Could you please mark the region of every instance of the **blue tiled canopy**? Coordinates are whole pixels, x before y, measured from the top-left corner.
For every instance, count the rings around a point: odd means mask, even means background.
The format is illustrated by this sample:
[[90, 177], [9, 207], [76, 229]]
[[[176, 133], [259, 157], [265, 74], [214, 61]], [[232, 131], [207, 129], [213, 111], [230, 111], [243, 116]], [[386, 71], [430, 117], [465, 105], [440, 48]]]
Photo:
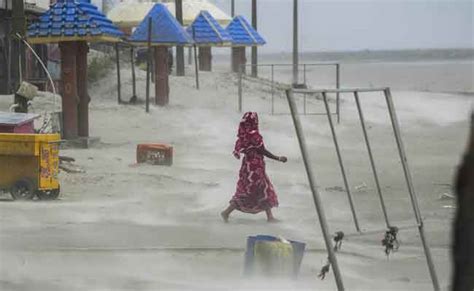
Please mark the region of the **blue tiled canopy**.
[[233, 46], [255, 46], [264, 45], [266, 42], [260, 35], [249, 23], [243, 16], [236, 16], [226, 28], [226, 30], [232, 38]]
[[119, 41], [123, 34], [114, 24], [93, 5], [87, 0], [58, 0], [55, 4], [51, 5], [50, 9], [41, 15], [38, 20], [30, 25], [27, 33], [29, 41], [33, 43], [51, 43], [67, 41]]
[[153, 46], [162, 45], [170, 46], [175, 45], [183, 45], [193, 43], [191, 36], [186, 31], [179, 23], [163, 4], [158, 3], [154, 5], [147, 15], [132, 34], [129, 40], [132, 42], [140, 44], [146, 44], [148, 40], [148, 19], [151, 19], [152, 32], [151, 35], [151, 42]]
[[201, 11], [193, 22], [187, 29], [188, 34], [192, 36], [197, 45], [205, 45], [209, 46], [216, 45], [231, 45], [232, 39], [229, 33], [219, 25], [217, 21], [212, 16], [208, 11]]

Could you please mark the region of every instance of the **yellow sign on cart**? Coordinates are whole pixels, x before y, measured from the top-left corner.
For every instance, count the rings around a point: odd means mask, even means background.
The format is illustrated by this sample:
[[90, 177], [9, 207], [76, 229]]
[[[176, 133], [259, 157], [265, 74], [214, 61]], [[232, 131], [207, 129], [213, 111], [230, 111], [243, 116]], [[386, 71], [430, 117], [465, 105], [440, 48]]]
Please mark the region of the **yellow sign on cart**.
[[[40, 198], [53, 199], [59, 194], [59, 183], [58, 179], [59, 165], [59, 150], [60, 134], [18, 134], [0, 133], [0, 189], [6, 190], [11, 192], [15, 199], [30, 199], [36, 195]], [[14, 196], [18, 193], [18, 197]]]

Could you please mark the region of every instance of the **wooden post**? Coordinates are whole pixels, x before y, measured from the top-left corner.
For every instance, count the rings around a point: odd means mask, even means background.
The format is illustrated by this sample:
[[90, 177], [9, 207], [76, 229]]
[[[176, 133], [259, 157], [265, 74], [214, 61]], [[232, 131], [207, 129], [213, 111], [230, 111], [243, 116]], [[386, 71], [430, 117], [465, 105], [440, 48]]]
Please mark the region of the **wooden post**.
[[211, 47], [199, 47], [199, 69], [202, 71], [211, 71], [212, 69], [212, 56]]
[[[176, 48], [176, 75], [179, 76], [184, 76], [185, 74], [184, 59], [184, 47], [179, 45]], [[175, 0], [175, 13], [177, 21], [182, 25], [183, 25], [183, 13], [182, 0]]]
[[62, 104], [63, 126], [64, 139], [75, 139], [78, 135], [78, 98], [77, 87], [76, 64], [76, 60], [77, 42], [63, 42], [59, 45], [61, 52], [61, 75], [63, 83], [62, 94]]
[[146, 110], [147, 114], [149, 112], [150, 82], [151, 61], [152, 57], [151, 44], [152, 24], [152, 19], [151, 16], [148, 20], [148, 31], [147, 48], [148, 46], [147, 55], [147, 64], [146, 85]]
[[192, 46], [189, 46], [188, 49], [188, 65], [192, 65], [193, 60], [192, 53]]
[[232, 71], [236, 73], [241, 73], [245, 74], [246, 72], [246, 66], [245, 66], [247, 61], [246, 56], [246, 51], [245, 47], [232, 47]]
[[76, 57], [77, 75], [77, 90], [79, 99], [78, 112], [78, 135], [81, 137], [89, 137], [89, 109], [90, 97], [88, 93], [87, 86], [87, 56], [89, 49], [88, 45], [85, 41], [77, 42], [77, 53]]
[[117, 92], [118, 104], [120, 104], [122, 103], [121, 96], [121, 82], [120, 69], [120, 65], [119, 48], [119, 44], [115, 42], [116, 61], [117, 77]]
[[10, 52], [10, 66], [9, 70], [11, 70], [10, 74], [12, 84], [10, 84], [13, 92], [17, 91], [21, 82], [23, 70], [25, 63], [25, 54], [24, 47], [21, 40], [18, 39], [16, 35], [25, 36], [26, 26], [26, 21], [24, 7], [24, 1], [12, 1], [12, 6], [11, 33], [14, 37], [9, 36], [10, 40], [10, 44], [12, 48]]
[[169, 84], [168, 61], [168, 47], [162, 46], [155, 46], [155, 56], [154, 60], [155, 60], [154, 64], [155, 68], [155, 104], [161, 106], [166, 106], [169, 102]]
[[[257, 77], [258, 75], [258, 66], [257, 68], [258, 61], [258, 57], [257, 46], [252, 46], [251, 51], [251, 65], [252, 63], [251, 73], [252, 77]], [[255, 30], [257, 30], [257, 2], [256, 0], [252, 0], [252, 25]]]

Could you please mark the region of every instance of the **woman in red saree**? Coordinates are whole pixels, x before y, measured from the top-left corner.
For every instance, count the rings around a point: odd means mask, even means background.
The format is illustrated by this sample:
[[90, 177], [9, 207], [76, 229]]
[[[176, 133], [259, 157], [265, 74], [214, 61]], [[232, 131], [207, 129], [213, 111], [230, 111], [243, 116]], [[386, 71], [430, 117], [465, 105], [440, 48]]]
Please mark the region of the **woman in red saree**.
[[271, 208], [278, 206], [278, 199], [272, 184], [266, 174], [264, 158], [265, 157], [285, 163], [288, 159], [283, 156], [279, 157], [274, 155], [267, 150], [264, 145], [263, 139], [259, 132], [258, 125], [258, 116], [256, 112], [246, 112], [239, 124], [238, 136], [233, 153], [238, 160], [243, 155], [242, 165], [240, 169], [236, 192], [231, 200], [229, 206], [220, 214], [226, 223], [232, 211], [237, 210], [247, 213], [255, 214], [260, 212], [265, 211], [269, 222], [273, 222], [277, 221], [272, 214]]

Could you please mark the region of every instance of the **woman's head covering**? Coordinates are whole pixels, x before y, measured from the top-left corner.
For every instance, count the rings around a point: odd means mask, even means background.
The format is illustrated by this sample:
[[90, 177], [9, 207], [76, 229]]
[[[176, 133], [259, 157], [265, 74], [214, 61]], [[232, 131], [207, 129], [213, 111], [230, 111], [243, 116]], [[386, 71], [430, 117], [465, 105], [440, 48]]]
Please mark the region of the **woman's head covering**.
[[240, 158], [240, 154], [250, 149], [254, 148], [258, 148], [263, 146], [263, 139], [259, 132], [258, 125], [258, 114], [255, 112], [246, 112], [240, 122], [237, 136], [238, 138], [236, 142], [233, 154], [238, 158]]

